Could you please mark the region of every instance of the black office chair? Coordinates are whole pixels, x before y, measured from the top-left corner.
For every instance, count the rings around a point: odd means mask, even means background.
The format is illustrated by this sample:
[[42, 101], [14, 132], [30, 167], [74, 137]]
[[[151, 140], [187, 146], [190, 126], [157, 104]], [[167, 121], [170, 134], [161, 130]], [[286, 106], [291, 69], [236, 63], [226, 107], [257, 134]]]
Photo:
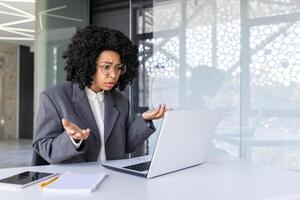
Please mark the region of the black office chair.
[[48, 165], [50, 164], [44, 159], [34, 150], [33, 149], [32, 160], [32, 166]]

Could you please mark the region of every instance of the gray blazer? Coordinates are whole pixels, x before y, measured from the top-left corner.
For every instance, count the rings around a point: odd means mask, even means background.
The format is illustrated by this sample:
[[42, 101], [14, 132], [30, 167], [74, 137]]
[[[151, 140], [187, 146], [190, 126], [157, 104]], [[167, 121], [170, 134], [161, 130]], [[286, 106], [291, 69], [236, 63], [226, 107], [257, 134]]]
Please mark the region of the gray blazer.
[[[98, 128], [88, 101], [85, 91], [80, 89], [78, 84], [69, 82], [68, 83], [52, 87], [42, 92], [40, 96], [39, 110], [38, 111], [35, 132], [35, 136], [33, 142], [34, 154], [36, 153], [49, 163], [67, 163], [82, 162], [97, 161], [101, 143]], [[136, 147], [145, 141], [155, 130], [153, 123], [147, 124], [141, 116], [137, 117], [133, 122], [129, 122], [129, 104], [128, 99], [119, 92], [113, 90], [104, 93], [105, 113], [104, 126], [104, 131], [106, 158], [109, 160], [125, 158], [126, 154], [134, 151]], [[84, 140], [79, 149], [76, 149], [64, 129], [61, 121], [63, 117], [76, 124], [82, 129], [91, 128], [91, 133], [87, 140]], [[35, 156], [33, 156], [33, 163], [35, 163]]]

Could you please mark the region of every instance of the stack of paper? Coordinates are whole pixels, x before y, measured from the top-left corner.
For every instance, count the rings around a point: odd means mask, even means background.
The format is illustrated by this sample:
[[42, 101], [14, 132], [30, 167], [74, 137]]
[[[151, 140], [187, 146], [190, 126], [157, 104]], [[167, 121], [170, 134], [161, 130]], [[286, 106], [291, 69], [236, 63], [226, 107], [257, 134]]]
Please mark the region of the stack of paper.
[[62, 192], [83, 193], [90, 193], [96, 190], [99, 185], [103, 180], [106, 176], [106, 174], [102, 172], [101, 172], [94, 174], [83, 174], [68, 172], [66, 172], [59, 176], [59, 178], [52, 183], [48, 185], [43, 188], [43, 191], [50, 192]]

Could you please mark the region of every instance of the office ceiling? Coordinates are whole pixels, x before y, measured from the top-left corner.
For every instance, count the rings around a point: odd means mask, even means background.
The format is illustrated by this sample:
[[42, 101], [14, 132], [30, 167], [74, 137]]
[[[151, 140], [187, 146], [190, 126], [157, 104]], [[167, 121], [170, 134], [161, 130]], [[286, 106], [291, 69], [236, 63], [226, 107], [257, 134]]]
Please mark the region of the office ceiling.
[[32, 46], [34, 41], [35, 27], [35, 0], [0, 0], [0, 41], [28, 46]]

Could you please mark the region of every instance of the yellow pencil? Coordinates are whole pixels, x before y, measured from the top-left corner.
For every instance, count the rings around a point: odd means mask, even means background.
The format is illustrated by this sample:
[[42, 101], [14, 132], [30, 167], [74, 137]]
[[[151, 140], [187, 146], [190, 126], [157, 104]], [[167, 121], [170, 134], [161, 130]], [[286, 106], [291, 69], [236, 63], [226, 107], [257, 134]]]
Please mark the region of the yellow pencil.
[[51, 179], [44, 182], [40, 184], [40, 187], [41, 189], [50, 184], [59, 178], [59, 176], [58, 176], [51, 178]]

